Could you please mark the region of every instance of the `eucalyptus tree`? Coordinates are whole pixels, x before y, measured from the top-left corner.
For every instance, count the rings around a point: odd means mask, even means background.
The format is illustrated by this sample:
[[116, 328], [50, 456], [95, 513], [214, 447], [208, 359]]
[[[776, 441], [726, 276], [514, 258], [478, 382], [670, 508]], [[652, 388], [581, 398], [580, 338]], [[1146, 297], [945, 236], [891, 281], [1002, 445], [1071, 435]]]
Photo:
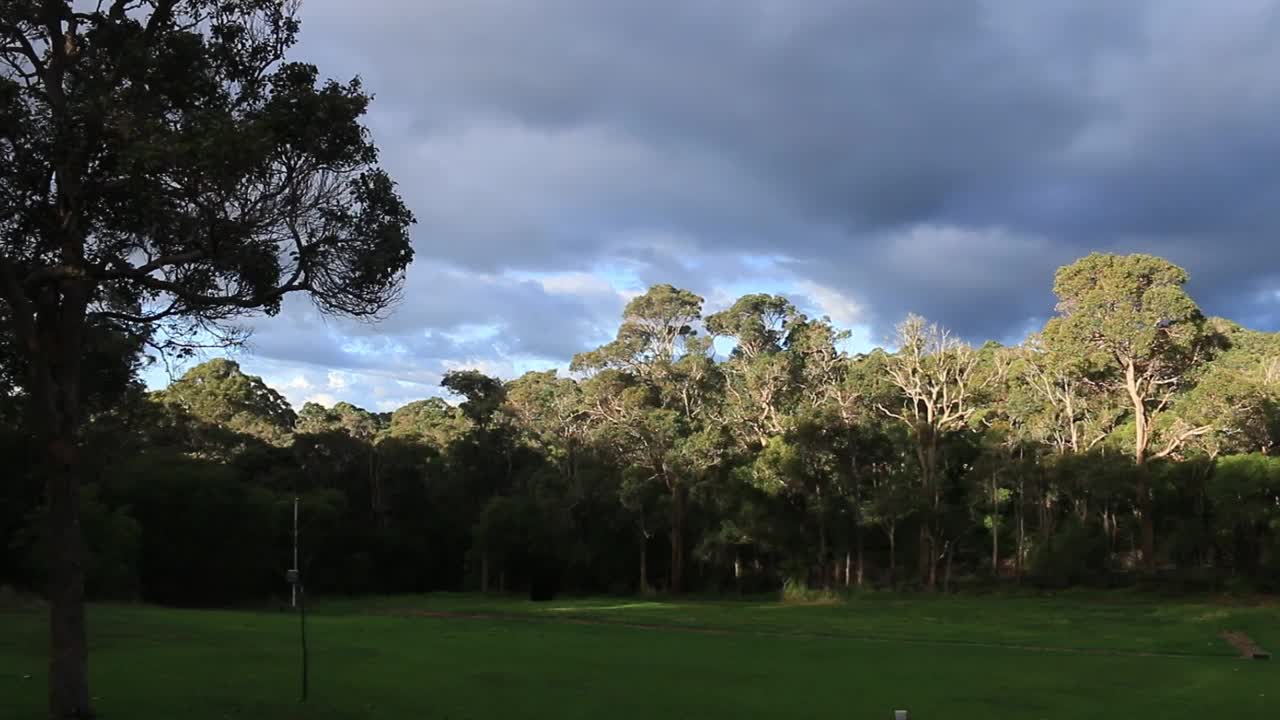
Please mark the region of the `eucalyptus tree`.
[[953, 337], [950, 333], [916, 315], [911, 315], [897, 327], [897, 350], [885, 365], [887, 376], [897, 391], [897, 401], [879, 405], [882, 413], [898, 421], [910, 431], [918, 470], [923, 512], [920, 533], [918, 570], [929, 588], [935, 587], [939, 545], [945, 547], [941, 519], [943, 492], [940, 473], [942, 441], [945, 435], [965, 427], [975, 410], [974, 394], [978, 356], [969, 346]]
[[[922, 510], [921, 496], [916, 485], [912, 442], [905, 427], [882, 420], [872, 431], [868, 432], [862, 446], [859, 478], [864, 486], [858, 498], [860, 521], [882, 529], [888, 544], [887, 570], [889, 585], [897, 583], [898, 527]], [[863, 572], [863, 560], [859, 557], [859, 572]]]
[[[259, 377], [244, 373], [237, 362], [223, 358], [216, 358], [191, 368], [166, 388], [151, 395], [158, 402], [182, 412], [200, 426], [191, 430], [196, 434], [215, 433], [247, 436], [275, 446], [284, 447], [291, 441], [297, 416], [281, 394], [270, 387]], [[191, 440], [193, 447], [203, 444], [194, 436]]]
[[786, 297], [755, 294], [741, 297], [730, 307], [706, 317], [706, 328], [713, 336], [731, 338], [735, 344], [730, 357], [720, 366], [726, 377], [724, 411], [727, 424], [740, 443], [751, 449], [762, 448], [785, 430], [785, 417], [793, 405], [796, 386], [794, 355], [783, 352], [789, 326], [799, 313]]
[[83, 603], [84, 552], [78, 516], [81, 353], [91, 318], [109, 319], [126, 326], [164, 325], [157, 341], [206, 342], [210, 332], [250, 312], [276, 313], [288, 292], [306, 293], [323, 312], [372, 317], [393, 302], [412, 252], [406, 231], [413, 218], [377, 162], [377, 152], [360, 120], [370, 101], [358, 81], [319, 83], [315, 66], [284, 60], [300, 29], [290, 0], [112, 0], [86, 6], [66, 0], [5, 0], [0, 20], [0, 289], [7, 329], [17, 339], [27, 366], [24, 391], [45, 461], [49, 500], [51, 645], [50, 716], [60, 718], [91, 716]]
[[424, 445], [446, 455], [450, 448], [470, 431], [472, 423], [460, 408], [452, 406], [438, 396], [410, 402], [392, 411], [388, 431], [391, 437]]
[[1212, 431], [1213, 425], [1161, 425], [1162, 417], [1174, 407], [1180, 394], [1188, 390], [1193, 371], [1210, 357], [1216, 337], [1196, 304], [1183, 289], [1188, 277], [1185, 270], [1161, 258], [1141, 254], [1125, 255], [1094, 253], [1058, 270], [1053, 289], [1058, 298], [1057, 315], [1047, 323], [1042, 336], [1049, 351], [1080, 364], [1099, 384], [1127, 400], [1132, 429], [1132, 455], [1138, 467], [1136, 493], [1141, 519], [1143, 559], [1148, 568], [1155, 568], [1154, 510], [1145, 462], [1170, 456], [1191, 440]]
[[575, 355], [570, 370], [591, 375], [584, 383], [585, 407], [597, 434], [643, 474], [646, 481], [657, 483], [666, 491], [670, 505], [671, 591], [683, 592], [687, 516], [690, 487], [703, 480], [720, 461], [720, 430], [712, 421], [719, 372], [711, 358], [711, 340], [697, 335], [703, 299], [692, 292], [665, 285], [657, 285], [627, 303], [616, 339], [596, 350]]
[[531, 371], [506, 384], [503, 411], [519, 430], [526, 442], [538, 448], [556, 468], [565, 488], [575, 492], [580, 459], [587, 439], [588, 417], [583, 404], [583, 390], [572, 378], [558, 377], [555, 369], [541, 372]]
[[1210, 426], [1213, 430], [1196, 438], [1196, 447], [1213, 459], [1223, 454], [1272, 453], [1280, 444], [1280, 335], [1249, 330], [1224, 320], [1214, 318], [1213, 325], [1222, 336], [1225, 347], [1212, 361], [1197, 370], [1194, 386], [1174, 410], [1172, 423], [1178, 428]]
[[388, 500], [380, 472], [379, 441], [384, 430], [383, 423], [372, 413], [346, 402], [338, 402], [330, 409], [313, 402], [306, 402], [298, 414], [296, 447], [304, 469], [313, 473], [351, 475], [367, 489], [368, 507], [376, 521], [384, 527], [388, 521]]

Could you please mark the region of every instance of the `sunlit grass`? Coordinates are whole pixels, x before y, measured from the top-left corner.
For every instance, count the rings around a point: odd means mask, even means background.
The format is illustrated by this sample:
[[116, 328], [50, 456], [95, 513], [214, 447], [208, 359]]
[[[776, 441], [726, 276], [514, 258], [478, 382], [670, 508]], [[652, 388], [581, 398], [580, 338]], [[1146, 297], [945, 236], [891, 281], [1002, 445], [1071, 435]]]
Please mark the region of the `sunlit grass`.
[[[1129, 597], [1091, 596], [1020, 598], [861, 596], [836, 605], [812, 606], [759, 601], [561, 600], [545, 603], [480, 595], [432, 595], [320, 601], [310, 622], [312, 698], [298, 705], [298, 618], [283, 612], [186, 611], [133, 606], [99, 606], [91, 609], [93, 690], [101, 717], [158, 720], [421, 718], [643, 719], [662, 718], [878, 718], [904, 706], [916, 717], [961, 720], [1008, 718], [1067, 719], [1129, 717], [1180, 719], [1280, 717], [1280, 664], [1240, 660], [1217, 635], [1223, 628], [1245, 632], [1272, 650], [1280, 645], [1280, 616], [1274, 608], [1187, 603], [1135, 602]], [[46, 623], [38, 610], [0, 612], [0, 719], [43, 718]]]

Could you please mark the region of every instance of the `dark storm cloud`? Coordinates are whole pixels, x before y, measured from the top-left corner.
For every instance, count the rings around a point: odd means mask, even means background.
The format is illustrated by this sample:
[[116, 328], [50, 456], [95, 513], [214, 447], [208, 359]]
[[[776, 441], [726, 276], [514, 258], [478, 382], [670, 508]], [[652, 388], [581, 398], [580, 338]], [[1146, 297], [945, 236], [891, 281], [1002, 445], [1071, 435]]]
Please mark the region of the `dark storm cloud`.
[[591, 342], [621, 307], [615, 296], [603, 312], [598, 296], [548, 292], [536, 282], [510, 280], [502, 271], [586, 271], [612, 263], [631, 264], [641, 280], [688, 283], [704, 294], [714, 285], [750, 280], [752, 269], [733, 259], [744, 254], [781, 256], [776, 273], [833, 289], [860, 303], [879, 334], [908, 311], [921, 312], [971, 337], [1013, 338], [1051, 313], [1053, 269], [1093, 249], [1156, 252], [1185, 265], [1207, 310], [1270, 328], [1278, 327], [1276, 269], [1280, 267], [1280, 86], [1271, 77], [1280, 63], [1280, 4], [1271, 0], [1099, 2], [998, 0], [793, 2], [789, 0], [605, 2], [594, 0], [443, 0], [432, 2], [306, 0], [300, 57], [316, 61], [327, 75], [362, 75], [377, 96], [371, 120], [385, 159], [421, 221], [414, 232], [420, 262], [449, 264], [414, 271], [405, 308], [373, 334], [421, 340], [422, 331], [475, 324], [500, 327], [499, 349], [562, 359]]

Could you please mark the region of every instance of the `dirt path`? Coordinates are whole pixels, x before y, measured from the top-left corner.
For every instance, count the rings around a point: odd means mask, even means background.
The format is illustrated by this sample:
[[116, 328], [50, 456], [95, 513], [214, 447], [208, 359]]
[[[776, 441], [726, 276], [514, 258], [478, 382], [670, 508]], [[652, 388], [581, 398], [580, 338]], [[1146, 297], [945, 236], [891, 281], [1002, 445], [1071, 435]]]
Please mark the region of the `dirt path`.
[[1270, 654], [1263, 649], [1244, 633], [1229, 631], [1224, 631], [1219, 635], [1228, 643], [1239, 651], [1241, 657], [1247, 659], [1269, 659]]
[[501, 613], [438, 611], [404, 608], [371, 611], [371, 614], [442, 619], [473, 620], [603, 626], [642, 630], [725, 636], [739, 635], [820, 639], [829, 640], [838, 639], [929, 646], [957, 646], [1082, 655], [1167, 658], [1202, 658], [1233, 659], [1228, 655], [1205, 653], [1079, 648], [1026, 644], [940, 639], [927, 639], [812, 632], [787, 632], [746, 629], [732, 629], [653, 623], [643, 623], [572, 616], [547, 617], [515, 613]]

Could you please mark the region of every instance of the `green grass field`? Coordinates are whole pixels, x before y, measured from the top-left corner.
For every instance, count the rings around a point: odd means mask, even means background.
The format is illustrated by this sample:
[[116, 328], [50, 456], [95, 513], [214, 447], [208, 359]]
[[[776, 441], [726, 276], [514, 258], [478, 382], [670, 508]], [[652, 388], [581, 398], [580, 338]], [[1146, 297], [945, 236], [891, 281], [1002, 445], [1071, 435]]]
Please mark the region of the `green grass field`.
[[[875, 593], [833, 605], [792, 605], [773, 602], [660, 602], [608, 599], [532, 603], [478, 596], [395, 597], [320, 603], [309, 620], [312, 693], [307, 705], [298, 704], [297, 617], [277, 612], [171, 610], [137, 606], [93, 606], [91, 613], [93, 691], [101, 718], [215, 720], [230, 718], [593, 718], [889, 718], [894, 707], [911, 709], [913, 720], [1137, 718], [1280, 718], [1280, 662], [1242, 660], [1217, 634], [1224, 630], [1243, 631], [1268, 650], [1280, 649], [1280, 608], [1172, 601], [1129, 595], [1061, 595], [1050, 598], [900, 596]], [[39, 610], [0, 610], [0, 719], [43, 718], [45, 622]]]

